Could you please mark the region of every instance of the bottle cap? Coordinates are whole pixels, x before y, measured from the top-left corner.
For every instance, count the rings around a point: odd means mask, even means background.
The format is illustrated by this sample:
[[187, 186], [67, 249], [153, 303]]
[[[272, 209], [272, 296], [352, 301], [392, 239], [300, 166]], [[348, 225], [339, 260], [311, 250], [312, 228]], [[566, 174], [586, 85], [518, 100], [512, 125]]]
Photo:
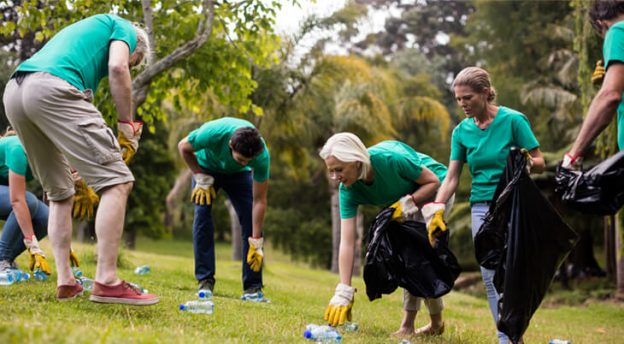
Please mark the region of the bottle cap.
[[309, 339], [312, 337], [312, 334], [310, 330], [305, 330], [304, 333], [304, 338]]
[[186, 306], [184, 304], [180, 304], [179, 307], [180, 310], [182, 311], [186, 309]]

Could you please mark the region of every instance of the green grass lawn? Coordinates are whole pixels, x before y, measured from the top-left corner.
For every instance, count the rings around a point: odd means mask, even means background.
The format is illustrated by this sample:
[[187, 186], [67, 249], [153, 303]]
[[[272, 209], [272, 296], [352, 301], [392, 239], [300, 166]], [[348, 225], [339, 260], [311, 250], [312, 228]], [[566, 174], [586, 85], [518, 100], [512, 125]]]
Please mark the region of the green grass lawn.
[[[223, 343], [308, 343], [302, 336], [306, 323], [322, 324], [322, 315], [339, 277], [327, 271], [311, 269], [302, 264], [290, 262], [287, 257], [268, 248], [264, 275], [265, 291], [272, 304], [258, 304], [241, 302], [241, 263], [231, 260], [230, 246], [218, 245], [214, 315], [198, 315], [179, 312], [178, 304], [195, 298], [196, 283], [193, 277], [193, 261], [192, 244], [188, 242], [154, 241], [141, 239], [136, 251], [123, 250], [120, 260], [120, 277], [136, 283], [160, 296], [161, 302], [154, 306], [142, 307], [94, 304], [85, 296], [76, 300], [62, 303], [55, 300], [55, 275], [47, 282], [32, 281], [0, 288], [0, 343], [124, 343], [145, 342], [149, 343], [192, 342]], [[595, 302], [573, 307], [569, 306], [541, 308], [535, 315], [525, 336], [525, 343], [545, 343], [554, 338], [570, 339], [575, 343], [622, 343], [624, 336], [624, 306], [607, 302]], [[494, 327], [484, 298], [453, 292], [445, 297], [445, 318], [447, 331], [440, 338], [428, 339], [411, 338], [412, 343], [495, 343]], [[356, 277], [353, 284], [358, 288], [353, 319], [361, 327], [357, 332], [344, 334], [343, 343], [398, 343], [399, 339], [389, 337], [397, 329], [402, 315], [400, 290], [373, 303], [367, 300], [363, 280]], [[94, 246], [73, 244], [82, 259], [82, 270], [89, 278], [94, 275]], [[134, 266], [149, 264], [153, 270], [148, 275], [138, 276], [133, 274]], [[427, 322], [427, 315], [425, 309], [417, 318], [419, 327]], [[27, 258], [23, 255], [17, 260], [21, 267], [26, 267]], [[43, 243], [46, 252], [51, 252], [46, 239]]]

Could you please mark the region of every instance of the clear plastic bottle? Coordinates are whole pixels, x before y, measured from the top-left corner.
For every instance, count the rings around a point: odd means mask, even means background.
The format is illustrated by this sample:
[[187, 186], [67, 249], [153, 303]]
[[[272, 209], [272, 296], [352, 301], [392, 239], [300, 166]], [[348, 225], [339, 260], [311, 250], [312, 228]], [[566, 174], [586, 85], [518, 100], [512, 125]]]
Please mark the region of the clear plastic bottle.
[[148, 292], [148, 290], [143, 288], [138, 284], [129, 282], [129, 284], [136, 288], [136, 289], [140, 290], [142, 294], [147, 294]]
[[0, 285], [4, 285], [4, 286], [13, 284], [15, 281], [14, 275], [10, 271], [4, 270], [6, 271], [0, 272]]
[[322, 325], [308, 324], [304, 333], [304, 338], [312, 340], [319, 342], [330, 343], [328, 342], [339, 343], [342, 341], [342, 337], [337, 330], [333, 327], [326, 325]]
[[180, 305], [179, 308], [182, 311], [187, 311], [191, 313], [206, 314], [214, 314], [214, 303], [209, 300], [192, 300]]
[[202, 289], [198, 291], [196, 295], [197, 295], [200, 300], [212, 300], [213, 296], [213, 294], [211, 290], [209, 289]]
[[571, 344], [573, 343], [569, 340], [557, 339], [553, 339], [549, 341], [549, 344]]
[[75, 278], [81, 278], [83, 275], [82, 271], [77, 267], [72, 267], [72, 272]]
[[343, 324], [343, 329], [347, 332], [357, 332], [359, 328], [359, 325], [356, 323], [349, 322], [345, 322], [344, 326]]
[[92, 291], [94, 282], [92, 279], [88, 278], [83, 276], [84, 277], [77, 278], [76, 281], [80, 284], [81, 284], [84, 290], [88, 291]]
[[11, 269], [7, 271], [13, 274], [15, 282], [25, 282], [29, 280], [31, 275], [26, 272], [19, 269]]
[[41, 281], [45, 281], [48, 279], [48, 275], [44, 272], [39, 269], [36, 269], [33, 273], [34, 280], [35, 279]]
[[145, 275], [149, 273], [151, 269], [150, 268], [148, 265], [141, 265], [143, 266], [138, 266], [134, 271], [135, 274], [140, 275]]
[[403, 339], [398, 343], [401, 344], [412, 344], [412, 342], [407, 339]]

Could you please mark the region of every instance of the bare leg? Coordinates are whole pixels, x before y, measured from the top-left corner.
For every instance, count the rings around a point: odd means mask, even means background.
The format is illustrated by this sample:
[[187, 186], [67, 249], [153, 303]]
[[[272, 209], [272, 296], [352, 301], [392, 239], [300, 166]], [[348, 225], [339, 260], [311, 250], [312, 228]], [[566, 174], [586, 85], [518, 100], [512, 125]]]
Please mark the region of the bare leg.
[[97, 248], [98, 256], [95, 280], [100, 283], [108, 285], [115, 285], [121, 282], [116, 273], [118, 252], [122, 234], [128, 196], [134, 184], [130, 182], [113, 186], [103, 190], [96, 216], [95, 228], [97, 239]]
[[444, 330], [444, 323], [442, 319], [442, 313], [437, 314], [430, 314], [430, 323], [420, 328], [415, 331], [415, 335], [426, 336], [433, 336], [442, 334]]
[[73, 203], [73, 197], [60, 201], [50, 201], [50, 209], [48, 223], [48, 235], [51, 243], [54, 256], [57, 273], [57, 285], [73, 285], [76, 283], [71, 270], [69, 258], [69, 254], [71, 245], [72, 231], [71, 211]]
[[404, 316], [401, 323], [399, 330], [393, 333], [392, 336], [403, 337], [410, 336], [414, 335], [415, 328], [414, 323], [418, 311], [412, 311], [404, 310]]

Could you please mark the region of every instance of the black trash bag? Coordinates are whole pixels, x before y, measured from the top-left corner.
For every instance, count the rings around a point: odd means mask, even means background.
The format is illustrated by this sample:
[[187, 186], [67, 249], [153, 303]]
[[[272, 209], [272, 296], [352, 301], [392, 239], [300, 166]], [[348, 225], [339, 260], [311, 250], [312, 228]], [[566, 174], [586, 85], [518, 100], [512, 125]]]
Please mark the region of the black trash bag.
[[499, 305], [499, 319], [496, 327], [514, 342], [518, 342], [528, 327], [532, 316], [539, 306], [557, 270], [576, 243], [578, 236], [566, 223], [540, 192], [525, 170], [526, 158], [516, 149], [512, 149], [508, 157], [506, 167], [497, 187], [494, 197], [495, 202], [491, 205], [485, 220], [475, 237], [475, 251], [480, 264], [495, 270], [494, 283], [497, 290], [502, 296]]
[[557, 168], [555, 179], [557, 184], [555, 191], [560, 194], [563, 202], [569, 207], [585, 213], [600, 215], [614, 215], [624, 204], [624, 151], [621, 151], [585, 172], [581, 171], [573, 171], [562, 168], [560, 164]]
[[456, 258], [447, 246], [447, 236], [440, 239], [436, 248], [432, 248], [429, 243], [425, 224], [413, 221], [407, 221], [400, 223], [390, 220], [394, 209], [386, 208], [377, 215], [369, 231], [369, 241], [364, 269], [364, 279], [366, 286], [366, 292], [370, 301], [380, 298], [382, 294], [389, 294], [395, 291], [399, 286], [407, 289], [412, 295], [427, 298], [436, 298], [444, 295], [451, 291], [455, 281], [461, 271]]

